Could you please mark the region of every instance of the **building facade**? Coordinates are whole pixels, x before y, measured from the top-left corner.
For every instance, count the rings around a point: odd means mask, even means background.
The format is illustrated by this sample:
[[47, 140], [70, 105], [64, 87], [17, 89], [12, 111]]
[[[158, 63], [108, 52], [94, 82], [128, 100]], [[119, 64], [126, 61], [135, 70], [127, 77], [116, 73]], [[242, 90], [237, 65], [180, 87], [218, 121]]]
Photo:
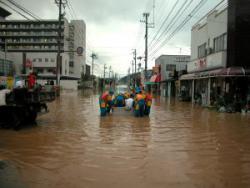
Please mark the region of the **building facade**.
[[184, 74], [182, 73], [186, 73], [187, 68], [187, 64], [190, 60], [190, 56], [184, 55], [162, 55], [156, 59], [155, 62], [156, 67], [159, 67], [159, 72], [161, 76], [160, 88], [160, 92], [161, 96], [169, 97], [173, 97], [177, 95], [179, 93], [178, 88], [180, 87], [176, 87], [176, 81], [178, 80], [178, 76]]
[[[237, 104], [239, 106], [248, 101], [250, 89], [249, 80], [249, 76], [250, 60], [246, 52], [250, 50], [249, 44], [250, 42], [250, 37], [249, 28], [246, 32], [246, 26], [241, 25], [243, 19], [249, 26], [250, 22], [250, 2], [241, 3], [244, 1], [229, 0], [228, 7], [218, 6], [192, 27], [191, 36], [191, 60], [186, 67], [189, 74], [181, 76], [181, 84], [186, 87], [188, 94], [192, 100], [205, 106], [212, 105], [218, 105], [218, 103], [224, 103], [223, 106], [235, 104], [238, 99], [243, 99], [242, 104]], [[245, 8], [240, 8], [244, 4]], [[239, 43], [243, 40], [245, 40], [243, 43]], [[242, 11], [245, 13], [240, 13]]]
[[[0, 19], [0, 45], [1, 51], [5, 52], [4, 55], [8, 59], [14, 62], [14, 70], [17, 75], [27, 75], [30, 71], [37, 72], [39, 79], [56, 79], [56, 72], [58, 44], [58, 35], [59, 25], [58, 20], [43, 20], [39, 21], [31, 20], [14, 20]], [[69, 23], [65, 18], [61, 25], [61, 37], [60, 41], [61, 49], [61, 57], [60, 74], [61, 80], [76, 80], [80, 79], [82, 70], [85, 65], [86, 55], [86, 27], [84, 21], [80, 20], [73, 20]], [[79, 46], [84, 51], [78, 55], [76, 51]], [[0, 58], [3, 59], [2, 55]]]

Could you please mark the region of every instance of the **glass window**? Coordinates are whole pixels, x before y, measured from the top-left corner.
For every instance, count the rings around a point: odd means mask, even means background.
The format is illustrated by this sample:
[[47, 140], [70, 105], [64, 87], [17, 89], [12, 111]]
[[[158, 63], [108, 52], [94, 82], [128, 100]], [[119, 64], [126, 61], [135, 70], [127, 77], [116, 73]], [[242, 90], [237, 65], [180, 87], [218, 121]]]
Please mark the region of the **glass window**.
[[45, 62], [48, 62], [49, 61], [48, 58], [45, 58]]
[[42, 62], [42, 58], [37, 59], [40, 61], [38, 62]]
[[202, 58], [206, 56], [206, 43], [203, 44], [199, 46], [198, 47], [198, 58]]
[[70, 61], [69, 64], [70, 67], [74, 67], [74, 61]]
[[166, 67], [166, 71], [172, 71], [176, 70], [176, 65], [172, 64], [167, 64]]
[[217, 52], [222, 51], [227, 49], [227, 34], [225, 34], [227, 33], [223, 34], [215, 38], [214, 39], [214, 51]]

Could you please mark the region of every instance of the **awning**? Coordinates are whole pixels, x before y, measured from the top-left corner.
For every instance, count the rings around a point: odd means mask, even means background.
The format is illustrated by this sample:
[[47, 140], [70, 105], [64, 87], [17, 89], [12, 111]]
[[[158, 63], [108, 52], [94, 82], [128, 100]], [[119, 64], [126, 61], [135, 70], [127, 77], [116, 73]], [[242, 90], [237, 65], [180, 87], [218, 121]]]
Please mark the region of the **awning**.
[[143, 84], [148, 85], [153, 85], [158, 83], [155, 82], [146, 82]]
[[199, 72], [195, 73], [186, 74], [181, 76], [180, 79], [181, 80], [199, 79], [205, 78], [216, 77], [241, 77], [250, 76], [250, 69], [245, 69], [242, 67], [230, 67], [228, 68], [224, 68], [208, 71]]

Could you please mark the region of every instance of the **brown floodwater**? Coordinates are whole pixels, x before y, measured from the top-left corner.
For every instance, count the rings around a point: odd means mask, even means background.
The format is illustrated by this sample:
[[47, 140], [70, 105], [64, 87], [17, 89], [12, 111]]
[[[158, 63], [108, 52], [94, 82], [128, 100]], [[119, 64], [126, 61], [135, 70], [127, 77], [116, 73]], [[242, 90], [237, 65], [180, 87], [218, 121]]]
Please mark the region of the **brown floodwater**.
[[24, 187], [33, 188], [83, 188], [87, 187], [94, 188], [104, 187], [111, 188], [116, 187], [157, 188], [161, 187], [206, 188], [216, 187], [221, 188], [226, 187], [239, 188], [250, 187], [250, 114], [242, 114], [238, 113], [232, 114], [220, 113], [188, 103], [167, 99], [154, 98], [150, 117], [136, 118], [128, 113], [123, 114], [119, 112], [103, 118], [99, 117], [98, 96], [88, 92], [64, 92], [59, 99], [49, 104], [49, 113], [38, 117], [36, 126], [27, 127], [19, 131], [7, 130], [0, 130], [0, 159], [9, 161], [17, 169], [15, 174], [21, 181]]

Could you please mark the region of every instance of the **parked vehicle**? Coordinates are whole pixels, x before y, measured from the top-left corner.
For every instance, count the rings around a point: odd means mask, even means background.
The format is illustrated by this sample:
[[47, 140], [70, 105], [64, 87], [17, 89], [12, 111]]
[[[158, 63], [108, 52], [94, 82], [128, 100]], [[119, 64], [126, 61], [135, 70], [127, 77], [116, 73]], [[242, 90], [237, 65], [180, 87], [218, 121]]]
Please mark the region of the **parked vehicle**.
[[19, 129], [23, 126], [27, 124], [30, 124], [35, 123], [38, 113], [43, 112], [48, 112], [47, 105], [46, 103], [54, 100], [55, 98], [55, 92], [51, 91], [48, 92], [48, 91], [40, 89], [29, 90], [26, 88], [18, 88], [14, 89], [4, 97], [5, 99], [5, 104], [2, 103], [0, 106], [0, 116], [1, 114], [0, 122], [0, 126], [6, 128], [10, 128]]

